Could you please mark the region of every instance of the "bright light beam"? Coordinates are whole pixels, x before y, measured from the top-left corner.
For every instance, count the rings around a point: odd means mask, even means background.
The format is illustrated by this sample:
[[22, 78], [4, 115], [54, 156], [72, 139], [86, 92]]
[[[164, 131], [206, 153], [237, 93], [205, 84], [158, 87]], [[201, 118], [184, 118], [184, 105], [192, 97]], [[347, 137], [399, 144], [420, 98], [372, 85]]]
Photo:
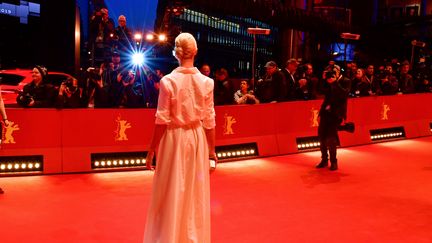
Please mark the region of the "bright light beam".
[[138, 66], [142, 66], [144, 63], [144, 54], [140, 52], [139, 52], [132, 54], [132, 61], [133, 65]]

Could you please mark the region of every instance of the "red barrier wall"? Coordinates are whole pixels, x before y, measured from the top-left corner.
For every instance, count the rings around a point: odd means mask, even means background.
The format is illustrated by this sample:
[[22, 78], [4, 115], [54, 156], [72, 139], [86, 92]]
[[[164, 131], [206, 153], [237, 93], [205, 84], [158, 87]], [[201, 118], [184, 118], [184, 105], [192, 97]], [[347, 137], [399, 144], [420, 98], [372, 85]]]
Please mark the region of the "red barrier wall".
[[[4, 129], [2, 149], [0, 151], [0, 156], [35, 155], [44, 155], [44, 174], [57, 173], [80, 172], [91, 171], [91, 153], [145, 151], [150, 140], [154, 124], [155, 109], [76, 109], [66, 110], [44, 109], [18, 109], [8, 109], [8, 116], [14, 123], [9, 128]], [[256, 142], [258, 146], [259, 156], [271, 156], [298, 152], [296, 141], [297, 137], [317, 136], [317, 116], [322, 100], [292, 102], [252, 105], [238, 105], [216, 107], [216, 121], [217, 125], [216, 138], [217, 146]], [[432, 135], [429, 127], [432, 120], [432, 94], [414, 94], [410, 95], [384, 96], [349, 99], [348, 106], [348, 120], [356, 123], [356, 131], [352, 134], [340, 132], [341, 147], [371, 143], [369, 130], [399, 126], [404, 126], [407, 138]]]

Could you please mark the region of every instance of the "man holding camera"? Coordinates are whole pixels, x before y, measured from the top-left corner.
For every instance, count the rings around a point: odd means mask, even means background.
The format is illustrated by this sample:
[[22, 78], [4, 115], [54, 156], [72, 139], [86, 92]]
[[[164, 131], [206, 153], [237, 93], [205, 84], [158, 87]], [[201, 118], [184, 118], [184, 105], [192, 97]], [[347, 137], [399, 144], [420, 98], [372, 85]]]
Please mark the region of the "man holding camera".
[[56, 108], [75, 108], [84, 107], [82, 99], [83, 90], [78, 85], [78, 80], [74, 78], [70, 77], [60, 85], [58, 95], [56, 99], [56, 103], [55, 104]]
[[32, 71], [32, 81], [28, 84], [23, 87], [23, 91], [17, 97], [17, 104], [23, 107], [30, 108], [46, 108], [53, 107], [55, 100], [56, 95], [54, 87], [48, 83], [47, 78], [48, 72], [46, 68], [37, 64]]
[[347, 110], [347, 100], [349, 91], [340, 80], [337, 79], [337, 70], [334, 69], [325, 73], [325, 78], [326, 84], [323, 90], [325, 95], [325, 97], [319, 112], [320, 120], [318, 130], [318, 134], [320, 141], [321, 161], [315, 168], [324, 168], [328, 166], [329, 154], [331, 163], [330, 170], [337, 170], [338, 168], [337, 160], [336, 156], [337, 152], [336, 146], [339, 144], [338, 131], [343, 121], [346, 120]]
[[97, 66], [104, 62], [106, 62], [110, 55], [112, 44], [113, 39], [115, 32], [115, 25], [113, 20], [109, 16], [108, 8], [103, 8], [94, 13], [90, 21], [90, 36], [91, 44], [92, 52], [91, 50], [92, 58], [92, 66]]

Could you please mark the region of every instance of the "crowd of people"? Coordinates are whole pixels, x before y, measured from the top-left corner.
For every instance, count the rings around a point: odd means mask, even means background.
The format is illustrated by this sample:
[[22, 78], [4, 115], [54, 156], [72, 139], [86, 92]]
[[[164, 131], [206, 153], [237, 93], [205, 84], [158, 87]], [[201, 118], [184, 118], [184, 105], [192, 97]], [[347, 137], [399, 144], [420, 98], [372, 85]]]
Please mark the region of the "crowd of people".
[[[432, 68], [431, 64], [427, 64], [425, 59], [421, 58], [419, 63], [413, 66], [407, 61], [399, 63], [397, 59], [394, 59], [381, 65], [370, 64], [360, 67], [354, 62], [349, 62], [343, 69], [333, 61], [329, 61], [328, 65], [324, 68], [322, 73], [318, 76], [314, 71], [314, 66], [310, 63], [300, 63], [295, 59], [289, 59], [283, 67], [279, 67], [275, 61], [268, 61], [264, 66], [266, 70], [265, 74], [252, 86], [248, 79], [241, 79], [236, 88], [233, 87], [235, 82], [230, 82], [227, 71], [223, 68], [219, 69], [214, 73], [215, 85], [215, 105], [243, 104], [251, 104], [292, 101], [297, 100], [305, 100], [320, 99], [324, 98], [324, 91], [326, 87], [325, 76], [330, 71], [335, 72], [337, 80], [343, 83], [348, 92], [349, 97], [361, 97], [379, 95], [407, 94], [411, 93], [432, 92], [432, 86], [431, 82], [432, 72]], [[203, 65], [202, 69], [209, 69], [208, 65]]]
[[132, 50], [135, 48], [135, 43], [132, 38], [132, 33], [131, 29], [127, 27], [127, 23], [126, 16], [122, 15], [118, 16], [118, 22], [116, 27], [114, 21], [109, 16], [108, 9], [102, 8], [101, 10], [95, 11], [91, 18], [90, 25], [89, 49], [91, 54], [91, 66], [98, 66], [103, 63], [107, 63], [114, 52], [118, 53], [124, 57]]
[[[48, 70], [42, 66], [35, 66], [33, 70], [33, 81], [24, 87], [23, 92], [17, 97], [17, 103], [23, 107], [82, 108], [86, 107], [103, 108], [125, 107], [130, 108], [157, 108], [159, 89], [159, 81], [165, 74], [159, 69], [152, 69], [146, 66], [132, 66], [128, 63], [131, 50], [136, 47], [132, 38], [132, 31], [126, 26], [126, 18], [123, 14], [118, 17], [118, 25], [109, 17], [107, 8], [102, 8], [93, 14], [90, 24], [90, 41], [92, 66], [85, 71], [78, 79], [71, 78], [63, 82], [58, 88], [46, 81]], [[323, 99], [326, 87], [325, 74], [331, 71], [335, 73], [337, 80], [341, 82], [348, 91], [349, 97], [361, 97], [365, 96], [403, 94], [421, 92], [432, 92], [431, 78], [432, 74], [432, 66], [425, 58], [421, 58], [419, 62], [414, 64], [407, 61], [400, 63], [396, 58], [378, 65], [374, 64], [359, 65], [355, 62], [348, 62], [342, 68], [333, 61], [329, 61], [328, 65], [318, 74], [313, 64], [308, 62], [301, 63], [296, 59], [288, 59], [284, 65], [279, 65], [274, 61], [269, 61], [264, 65], [265, 73], [255, 80], [236, 78], [232, 80], [226, 68], [217, 68], [214, 72], [209, 64], [201, 64], [200, 72], [206, 76], [214, 79], [214, 105], [253, 104], [302, 100]]]
[[[382, 65], [376, 65], [370, 64], [360, 67], [354, 62], [347, 63], [346, 67], [342, 68], [333, 61], [330, 61], [321, 74], [317, 75], [311, 63], [300, 63], [295, 59], [289, 59], [283, 68], [279, 68], [276, 62], [268, 61], [264, 66], [266, 71], [261, 78], [254, 82], [248, 79], [230, 79], [227, 69], [220, 68], [213, 72], [209, 64], [203, 64], [200, 69], [201, 73], [214, 79], [215, 84], [214, 99], [215, 105], [254, 104], [302, 100], [323, 99], [326, 86], [325, 75], [330, 71], [334, 72], [338, 81], [348, 90], [348, 97], [361, 97], [379, 95], [387, 95], [432, 92], [432, 85], [431, 81], [432, 69], [425, 59], [413, 66], [407, 61], [400, 63], [396, 59]], [[147, 67], [136, 68], [132, 70], [123, 64], [121, 54], [113, 51], [110, 62], [101, 64], [99, 68], [88, 68], [79, 80], [72, 78], [65, 80], [58, 88], [45, 81], [48, 71], [45, 67], [37, 66], [33, 69], [33, 81], [24, 87], [23, 92], [17, 97], [17, 103], [24, 107], [86, 108], [84, 107], [105, 108], [125, 107], [130, 108], [153, 108], [157, 107], [160, 80], [165, 74], [159, 69], [153, 70]]]
[[87, 107], [104, 108], [124, 107], [129, 108], [154, 108], [157, 106], [159, 87], [159, 80], [165, 75], [159, 70], [151, 70], [145, 67], [132, 69], [123, 66], [121, 62], [121, 57], [119, 53], [113, 52], [110, 63], [102, 63], [99, 68], [89, 68], [85, 71], [80, 79], [70, 78], [61, 83], [60, 87], [57, 87], [47, 81], [48, 69], [45, 67], [37, 65], [33, 68], [32, 77], [32, 82], [23, 87], [23, 91], [17, 96], [17, 104], [23, 107], [46, 108], [83, 108]]

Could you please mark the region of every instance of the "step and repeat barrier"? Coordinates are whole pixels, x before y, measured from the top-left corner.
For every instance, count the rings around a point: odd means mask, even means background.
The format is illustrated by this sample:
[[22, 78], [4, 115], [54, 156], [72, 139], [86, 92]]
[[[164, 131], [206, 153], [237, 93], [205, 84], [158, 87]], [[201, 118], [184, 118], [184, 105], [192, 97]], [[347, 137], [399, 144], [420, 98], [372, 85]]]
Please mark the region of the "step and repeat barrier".
[[[154, 128], [155, 109], [70, 109], [66, 110], [46, 109], [31, 109], [11, 108], [6, 110], [11, 121], [8, 127], [3, 127], [0, 154], [0, 176], [15, 175], [22, 173], [32, 174], [39, 173], [43, 174], [85, 172], [124, 167], [131, 169], [143, 165], [143, 159]], [[318, 113], [322, 100], [314, 100], [252, 105], [233, 105], [216, 107], [216, 141], [218, 156], [225, 155], [224, 149], [233, 155], [232, 160], [245, 154], [241, 147], [253, 146], [254, 150], [245, 150], [249, 155], [261, 157], [288, 154], [311, 150], [317, 147], [315, 143], [319, 118]], [[356, 123], [355, 133], [339, 132], [341, 147], [366, 144], [384, 140], [384, 135], [376, 141], [379, 131], [392, 131], [388, 138], [412, 138], [432, 135], [432, 94], [405, 95], [353, 98], [348, 100], [348, 120]], [[301, 145], [298, 141], [313, 141], [308, 145]]]

